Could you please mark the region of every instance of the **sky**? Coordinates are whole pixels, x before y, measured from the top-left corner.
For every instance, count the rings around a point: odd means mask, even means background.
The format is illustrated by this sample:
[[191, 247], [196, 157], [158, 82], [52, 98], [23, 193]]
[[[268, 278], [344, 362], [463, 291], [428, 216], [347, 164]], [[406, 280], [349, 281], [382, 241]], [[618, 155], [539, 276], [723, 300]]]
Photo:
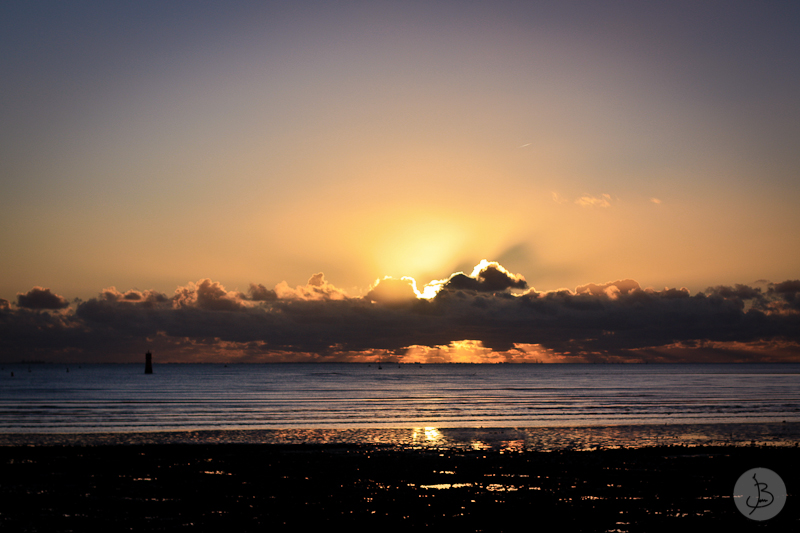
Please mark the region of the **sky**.
[[163, 361], [615, 361], [800, 361], [800, 37], [796, 2], [326, 2], [146, 1], [6, 2], [0, 5], [0, 361], [135, 361], [149, 348]]

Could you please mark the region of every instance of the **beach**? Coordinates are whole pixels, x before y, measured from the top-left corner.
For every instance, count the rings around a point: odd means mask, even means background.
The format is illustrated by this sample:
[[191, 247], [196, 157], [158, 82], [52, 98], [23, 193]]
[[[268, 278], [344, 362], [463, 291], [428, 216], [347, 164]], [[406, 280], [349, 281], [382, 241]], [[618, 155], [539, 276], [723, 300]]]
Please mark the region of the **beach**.
[[[657, 444], [635, 438], [655, 430], [647, 427], [600, 428], [544, 428], [570, 435], [576, 445], [541, 447], [520, 443], [521, 428], [464, 430], [436, 441], [449, 431], [427, 428], [430, 440], [408, 441], [414, 430], [387, 430], [368, 439], [348, 432], [318, 433], [276, 432], [264, 444], [265, 432], [187, 432], [183, 434], [122, 434], [2, 435], [0, 450], [0, 528], [4, 531], [84, 531], [90, 528], [108, 531], [291, 531], [299, 528], [345, 526], [354, 531], [435, 528], [458, 531], [517, 531], [521, 527], [539, 529], [554, 523], [566, 531], [669, 531], [727, 527], [729, 531], [764, 530], [797, 530], [800, 518], [792, 491], [800, 477], [800, 455], [792, 424], [781, 433], [766, 433], [767, 428], [740, 427], [741, 432], [761, 433], [762, 440], [718, 442], [686, 428], [673, 434], [694, 435], [694, 441], [681, 439]], [[750, 520], [738, 511], [731, 496], [738, 476], [756, 466], [779, 472], [787, 487], [787, 504], [777, 516], [765, 522]], [[617, 434], [616, 441], [584, 446], [590, 435]], [[528, 433], [548, 434], [542, 427]]]
[[[791, 490], [797, 486], [800, 436], [797, 397], [798, 365], [645, 365], [617, 367], [577, 365], [434, 365], [375, 368], [363, 364], [288, 365], [165, 365], [148, 377], [131, 365], [89, 365], [68, 371], [53, 365], [16, 368], [17, 375], [4, 377], [0, 398], [0, 530], [29, 532], [106, 531], [287, 531], [343, 525], [353, 531], [402, 531], [425, 528], [453, 531], [511, 531], [552, 528], [551, 519], [564, 531], [637, 532], [713, 529], [795, 531], [800, 523]], [[732, 494], [741, 474], [760, 466], [780, 474], [789, 494], [784, 510], [764, 523], [751, 520], [738, 511]]]

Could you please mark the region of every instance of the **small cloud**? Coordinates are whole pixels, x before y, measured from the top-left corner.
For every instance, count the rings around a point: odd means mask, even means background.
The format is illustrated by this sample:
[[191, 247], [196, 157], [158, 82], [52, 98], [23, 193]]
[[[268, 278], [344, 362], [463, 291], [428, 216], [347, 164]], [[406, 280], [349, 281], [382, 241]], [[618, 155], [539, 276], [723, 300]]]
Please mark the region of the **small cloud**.
[[583, 207], [601, 207], [606, 208], [610, 206], [611, 196], [608, 194], [602, 194], [598, 197], [586, 195], [579, 198], [574, 202]]
[[579, 286], [575, 289], [575, 294], [580, 295], [587, 295], [598, 296], [605, 295], [612, 299], [616, 299], [621, 294], [626, 294], [641, 289], [639, 283], [631, 279], [624, 279], [600, 285], [592, 283]]
[[660, 199], [653, 197], [651, 199], [650, 197], [650, 202], [651, 202], [655, 204], [661, 204], [662, 202]]
[[69, 304], [66, 299], [59, 295], [53, 293], [47, 288], [36, 286], [26, 293], [18, 293], [17, 296], [18, 301], [17, 304], [19, 308], [38, 309], [49, 309], [53, 310], [67, 308]]
[[490, 262], [484, 259], [475, 267], [471, 275], [468, 276], [460, 272], [452, 275], [442, 287], [446, 290], [467, 290], [487, 292], [499, 292], [514, 288], [517, 289], [527, 289], [527, 283], [524, 277], [519, 274], [513, 274], [496, 262]]
[[109, 301], [140, 301], [144, 298], [141, 292], [134, 290], [130, 290], [124, 293], [117, 290], [115, 286], [111, 286], [102, 290], [100, 294], [102, 299]]
[[760, 298], [762, 294], [761, 288], [756, 287], [752, 287], [740, 284], [736, 284], [734, 287], [726, 286], [719, 286], [707, 288], [704, 294], [709, 295], [716, 295], [728, 299], [739, 298], [737, 299], [746, 300]]
[[135, 303], [142, 303], [150, 306], [167, 302], [170, 299], [165, 295], [153, 290], [140, 291], [133, 289], [123, 293], [117, 290], [115, 286], [103, 289], [100, 293], [100, 299], [110, 302]]
[[197, 283], [191, 282], [186, 286], [177, 288], [174, 295], [173, 300], [176, 307], [196, 307], [201, 309], [222, 311], [225, 310], [229, 311], [241, 309], [242, 305], [240, 301], [241, 297], [240, 293], [227, 291], [221, 283], [212, 281], [211, 279], [206, 278], [198, 281]]
[[320, 300], [344, 300], [348, 299], [348, 295], [342, 290], [337, 288], [326, 280], [323, 273], [319, 272], [311, 276], [305, 286], [298, 286], [294, 289], [290, 288], [284, 280], [275, 287], [275, 292], [279, 299]]
[[4, 309], [8, 309], [10, 308], [10, 304], [8, 300], [0, 298], [0, 310]]
[[784, 309], [789, 308], [795, 311], [800, 311], [800, 280], [788, 280], [783, 282], [775, 284], [771, 284], [768, 293], [771, 296], [778, 297], [782, 301], [775, 307]]
[[555, 203], [562, 204], [569, 203], [569, 200], [566, 199], [562, 197], [556, 192], [552, 192], [552, 198]]
[[256, 284], [251, 283], [249, 289], [250, 299], [254, 301], [269, 301], [277, 299], [277, 295], [275, 291], [267, 288], [261, 284], [256, 285]]
[[378, 281], [368, 293], [365, 298], [375, 302], [394, 304], [412, 301], [418, 299], [418, 294], [415, 280], [410, 277], [404, 277], [400, 280], [388, 277]]

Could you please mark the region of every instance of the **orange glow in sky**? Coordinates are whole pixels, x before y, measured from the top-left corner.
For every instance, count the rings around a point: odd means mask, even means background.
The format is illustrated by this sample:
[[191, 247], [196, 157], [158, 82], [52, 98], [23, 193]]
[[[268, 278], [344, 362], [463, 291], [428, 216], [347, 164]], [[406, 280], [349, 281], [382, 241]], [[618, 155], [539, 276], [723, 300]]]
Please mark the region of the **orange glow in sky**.
[[[148, 1], [102, 7], [70, 3], [4, 5], [0, 22], [0, 234], [0, 312], [60, 321], [62, 327], [96, 329], [105, 312], [118, 319], [135, 307], [104, 308], [96, 301], [104, 293], [104, 305], [147, 302], [165, 312], [162, 323], [141, 328], [145, 338], [183, 339], [197, 351], [211, 347], [160, 298], [207, 311], [253, 314], [251, 330], [234, 333], [218, 324], [228, 350], [250, 358], [377, 356], [486, 360], [612, 357], [602, 336], [609, 315], [590, 317], [599, 335], [586, 350], [558, 338], [541, 339], [513, 320], [507, 299], [539, 329], [547, 311], [566, 321], [580, 286], [634, 279], [659, 312], [669, 313], [665, 288], [712, 295], [718, 287], [758, 287], [762, 296], [719, 296], [730, 306], [777, 315], [794, 312], [791, 281], [800, 278], [800, 162], [796, 140], [800, 138], [800, 34], [793, 25], [800, 13], [793, 3], [734, 6], [588, 2], [572, 7], [557, 2], [435, 3], [211, 2], [191, 7]], [[334, 321], [352, 312], [376, 338], [360, 343], [346, 335], [328, 345], [300, 342], [288, 333], [261, 339], [255, 330], [290, 331], [305, 312]], [[647, 345], [615, 343], [629, 358], [678, 357], [694, 343], [708, 354], [720, 352], [724, 335], [687, 339], [670, 330]], [[417, 295], [415, 314], [435, 316], [453, 337], [420, 330], [418, 342], [385, 325], [426, 326], [400, 311], [409, 294]], [[482, 290], [483, 259], [501, 265], [505, 274], [523, 276], [527, 289]], [[784, 355], [794, 336], [754, 337], [737, 341]], [[674, 313], [705, 314], [713, 301], [697, 299]], [[507, 313], [512, 323], [485, 332], [479, 325]], [[461, 271], [465, 295], [442, 289]], [[499, 339], [504, 327], [519, 337]], [[739, 344], [723, 348], [735, 358]]]

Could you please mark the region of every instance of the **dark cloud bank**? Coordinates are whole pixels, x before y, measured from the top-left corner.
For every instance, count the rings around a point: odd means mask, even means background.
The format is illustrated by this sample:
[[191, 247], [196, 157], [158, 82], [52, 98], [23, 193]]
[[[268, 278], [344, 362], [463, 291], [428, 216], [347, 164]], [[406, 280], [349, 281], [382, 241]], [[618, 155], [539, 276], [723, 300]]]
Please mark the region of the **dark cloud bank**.
[[695, 361], [699, 362], [800, 361], [800, 280], [749, 285], [717, 286], [693, 295], [686, 289], [647, 290], [632, 280], [579, 286], [574, 290], [539, 292], [529, 287], [522, 276], [509, 273], [496, 263], [482, 263], [483, 268], [471, 277], [459, 272], [440, 282], [441, 289], [433, 299], [418, 299], [412, 279], [382, 280], [363, 297], [351, 297], [327, 281], [321, 273], [313, 275], [306, 285], [292, 288], [283, 282], [272, 289], [252, 283], [247, 293], [226, 290], [220, 283], [205, 279], [178, 288], [172, 296], [153, 291], [105, 289], [97, 297], [71, 306], [66, 299], [41, 286], [17, 295], [17, 302], [0, 301], [0, 359], [7, 362], [35, 360], [81, 362], [141, 361], [143, 352], [150, 348], [160, 361], [355, 361], [396, 359], [403, 361], [551, 361], [640, 362]]

